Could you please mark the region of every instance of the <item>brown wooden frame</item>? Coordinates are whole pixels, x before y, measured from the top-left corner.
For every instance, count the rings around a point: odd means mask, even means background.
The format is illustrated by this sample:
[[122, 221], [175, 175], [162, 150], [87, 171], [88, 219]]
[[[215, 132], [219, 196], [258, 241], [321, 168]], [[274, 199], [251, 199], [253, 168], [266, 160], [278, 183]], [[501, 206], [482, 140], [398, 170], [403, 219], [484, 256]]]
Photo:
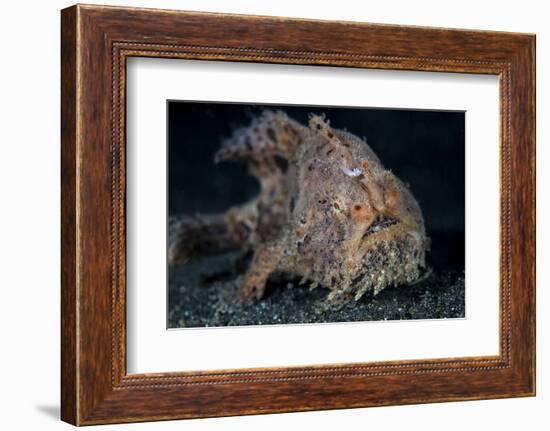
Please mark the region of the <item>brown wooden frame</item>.
[[[61, 31], [62, 109], [62, 234], [61, 417], [66, 421], [77, 425], [390, 405], [535, 395], [535, 35], [458, 30], [173, 11], [78, 5], [63, 10]], [[368, 68], [494, 74], [500, 77], [501, 130], [500, 350], [499, 356], [299, 367], [127, 375], [126, 370], [125, 329], [125, 93], [126, 59], [131, 56], [337, 66]]]

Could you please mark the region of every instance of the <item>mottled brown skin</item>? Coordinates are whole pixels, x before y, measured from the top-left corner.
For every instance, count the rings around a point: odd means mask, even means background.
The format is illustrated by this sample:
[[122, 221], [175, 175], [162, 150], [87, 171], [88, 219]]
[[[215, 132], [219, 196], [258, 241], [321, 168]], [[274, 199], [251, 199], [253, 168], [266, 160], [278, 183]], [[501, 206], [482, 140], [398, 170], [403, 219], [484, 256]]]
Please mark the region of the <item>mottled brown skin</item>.
[[383, 167], [379, 159], [365, 141], [348, 132], [332, 128], [323, 116], [311, 115], [308, 128], [279, 112], [266, 111], [248, 127], [236, 131], [217, 153], [216, 160], [241, 160], [247, 162], [250, 172], [260, 181], [261, 191], [258, 197], [243, 206], [233, 208], [225, 214], [195, 219], [195, 226], [188, 220], [183, 220], [174, 232], [170, 253], [170, 261], [177, 261], [193, 252], [237, 247], [254, 253], [243, 283], [244, 298], [262, 298], [270, 274], [282, 273], [311, 282], [311, 287], [323, 286], [330, 289], [329, 301], [344, 301], [360, 298], [368, 290], [376, 294], [387, 286], [413, 283], [423, 274], [425, 267], [425, 253], [429, 245], [420, 208], [410, 191], [397, 177]]

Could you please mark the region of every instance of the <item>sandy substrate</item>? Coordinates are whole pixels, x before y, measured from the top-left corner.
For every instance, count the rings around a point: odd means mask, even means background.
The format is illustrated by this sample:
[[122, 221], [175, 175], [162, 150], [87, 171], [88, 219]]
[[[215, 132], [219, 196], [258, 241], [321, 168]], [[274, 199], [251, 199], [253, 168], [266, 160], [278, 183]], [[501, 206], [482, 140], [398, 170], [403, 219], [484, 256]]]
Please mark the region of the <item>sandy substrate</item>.
[[265, 297], [258, 301], [243, 302], [239, 296], [240, 277], [246, 267], [246, 261], [237, 253], [229, 253], [224, 255], [196, 258], [183, 265], [170, 268], [169, 287], [168, 328], [311, 323], [418, 319], [460, 318], [465, 317], [464, 272], [456, 270], [434, 271], [430, 276], [414, 285], [387, 288], [377, 296], [365, 295], [357, 302], [338, 306], [329, 304], [326, 300], [328, 290], [320, 287], [310, 291], [307, 285], [301, 286], [296, 282], [285, 280], [270, 282]]

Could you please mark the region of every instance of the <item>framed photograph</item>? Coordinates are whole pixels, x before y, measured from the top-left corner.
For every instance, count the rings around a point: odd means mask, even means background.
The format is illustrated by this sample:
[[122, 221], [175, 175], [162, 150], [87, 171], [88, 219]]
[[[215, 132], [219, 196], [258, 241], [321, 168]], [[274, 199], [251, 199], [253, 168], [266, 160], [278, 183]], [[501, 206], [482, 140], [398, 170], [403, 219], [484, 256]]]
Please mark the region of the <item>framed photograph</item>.
[[527, 396], [535, 395], [535, 35], [523, 34], [81, 5], [62, 10], [62, 155], [62, 420], [81, 425]]

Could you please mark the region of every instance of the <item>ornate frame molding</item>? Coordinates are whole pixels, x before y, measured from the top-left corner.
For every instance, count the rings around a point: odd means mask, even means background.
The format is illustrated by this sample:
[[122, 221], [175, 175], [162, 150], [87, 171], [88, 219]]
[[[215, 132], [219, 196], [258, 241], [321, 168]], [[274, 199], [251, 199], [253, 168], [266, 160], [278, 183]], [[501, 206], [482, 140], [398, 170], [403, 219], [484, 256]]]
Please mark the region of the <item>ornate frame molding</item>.
[[[90, 424], [396, 404], [533, 395], [535, 378], [534, 273], [535, 240], [534, 35], [375, 25], [78, 5], [62, 11], [62, 419], [74, 424]], [[259, 369], [127, 375], [126, 370], [125, 153], [126, 58], [133, 56], [339, 66], [369, 68], [494, 74], [500, 76], [501, 132], [501, 168], [500, 355], [493, 357], [446, 358], [430, 360]], [[259, 26], [278, 30], [274, 33], [252, 31]], [[325, 36], [336, 32], [340, 35], [339, 42]], [[256, 394], [254, 401], [245, 396], [252, 390]], [[284, 39], [275, 39], [271, 34], [286, 34]], [[307, 38], [316, 33], [316, 42]]]

